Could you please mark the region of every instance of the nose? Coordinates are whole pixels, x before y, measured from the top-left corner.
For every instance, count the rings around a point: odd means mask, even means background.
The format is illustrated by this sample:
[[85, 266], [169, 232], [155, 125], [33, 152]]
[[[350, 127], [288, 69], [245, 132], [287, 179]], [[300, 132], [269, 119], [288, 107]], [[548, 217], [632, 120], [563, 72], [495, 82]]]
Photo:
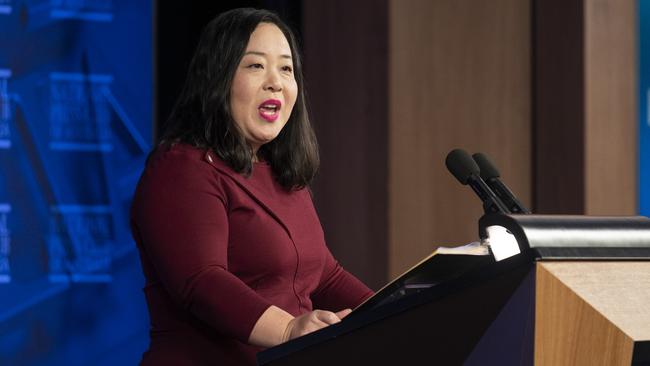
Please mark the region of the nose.
[[264, 85], [264, 90], [265, 90], [273, 92], [278, 92], [282, 91], [282, 83], [280, 77], [277, 72], [273, 71], [270, 71], [267, 76], [267, 78]]

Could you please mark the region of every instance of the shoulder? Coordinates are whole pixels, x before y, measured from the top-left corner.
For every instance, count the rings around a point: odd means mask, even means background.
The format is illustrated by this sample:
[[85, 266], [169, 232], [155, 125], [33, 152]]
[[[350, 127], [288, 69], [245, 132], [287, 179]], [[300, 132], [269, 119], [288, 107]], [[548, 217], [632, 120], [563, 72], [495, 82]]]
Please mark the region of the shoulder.
[[208, 149], [200, 148], [181, 143], [177, 143], [170, 146], [160, 146], [153, 152], [148, 160], [145, 168], [145, 172], [157, 174], [179, 176], [188, 176], [202, 175], [206, 174], [218, 176], [223, 174], [228, 175], [237, 174], [224, 162]]
[[[191, 191], [202, 192], [209, 191], [223, 197], [224, 172], [228, 167], [207, 150], [184, 144], [175, 144], [170, 146], [160, 146], [150, 155], [139, 183], [136, 193], [151, 195], [170, 194], [181, 191]], [[217, 169], [218, 164], [222, 165]]]
[[171, 169], [182, 169], [186, 167], [196, 168], [208, 165], [204, 158], [206, 151], [207, 150], [185, 144], [178, 143], [167, 146], [158, 146], [151, 154], [148, 160], [145, 168], [146, 170], [155, 171]]
[[212, 212], [220, 212], [220, 206], [227, 209], [229, 201], [222, 175], [215, 169], [205, 157], [205, 150], [187, 145], [177, 144], [168, 147], [162, 146], [151, 153], [136, 188], [131, 205], [131, 216], [134, 223], [149, 221], [153, 217], [161, 217], [161, 212], [170, 217], [181, 215], [186, 216], [200, 210], [207, 215]]

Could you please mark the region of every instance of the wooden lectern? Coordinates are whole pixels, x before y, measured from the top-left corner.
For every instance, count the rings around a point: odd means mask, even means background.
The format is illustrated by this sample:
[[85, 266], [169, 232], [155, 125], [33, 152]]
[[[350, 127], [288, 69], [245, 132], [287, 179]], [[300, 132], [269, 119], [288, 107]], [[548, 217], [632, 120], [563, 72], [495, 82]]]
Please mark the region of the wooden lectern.
[[[479, 234], [490, 250], [483, 253], [457, 251], [436, 252], [384, 288], [340, 323], [258, 353], [258, 365], [413, 365], [426, 364], [451, 365], [650, 365], [650, 219], [643, 217], [599, 217], [544, 215], [491, 215], [483, 216], [479, 222]], [[511, 243], [498, 243], [495, 236], [490, 237], [490, 229], [497, 227], [512, 237]], [[505, 255], [502, 245], [516, 250]]]
[[642, 262], [626, 261], [590, 262], [538, 262], [536, 268], [535, 365], [620, 365], [643, 364], [650, 365], [650, 261]]

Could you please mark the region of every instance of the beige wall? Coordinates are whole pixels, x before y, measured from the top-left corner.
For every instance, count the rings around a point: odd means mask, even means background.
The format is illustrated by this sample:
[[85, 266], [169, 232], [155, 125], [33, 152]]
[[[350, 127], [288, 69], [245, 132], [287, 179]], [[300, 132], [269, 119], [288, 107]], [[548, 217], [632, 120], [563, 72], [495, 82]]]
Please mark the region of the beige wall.
[[469, 187], [462, 186], [445, 170], [445, 155], [454, 147], [488, 154], [500, 169], [503, 178], [525, 205], [539, 213], [610, 214], [635, 214], [637, 202], [636, 67], [636, 0], [359, 0], [311, 0], [304, 3], [304, 34], [307, 78], [314, 121], [322, 145], [323, 161], [321, 175], [315, 187], [316, 202], [331, 250], [344, 266], [376, 289], [440, 245], [460, 245], [477, 239], [477, 220], [482, 214], [481, 204]]
[[479, 1], [466, 0], [412, 1], [394, 0], [389, 2], [389, 220], [389, 277], [395, 276], [440, 245], [460, 245], [477, 239], [477, 221], [483, 212], [480, 203], [469, 187], [460, 185], [447, 171], [444, 162], [447, 153], [458, 146], [472, 152], [486, 152], [498, 166], [504, 179], [526, 206], [531, 203], [531, 90], [530, 1], [513, 0]]
[[585, 191], [585, 213], [595, 215], [633, 215], [637, 213], [638, 200], [637, 193], [637, 93], [636, 78], [637, 69], [636, 44], [637, 40], [636, 1], [630, 0], [585, 0]]

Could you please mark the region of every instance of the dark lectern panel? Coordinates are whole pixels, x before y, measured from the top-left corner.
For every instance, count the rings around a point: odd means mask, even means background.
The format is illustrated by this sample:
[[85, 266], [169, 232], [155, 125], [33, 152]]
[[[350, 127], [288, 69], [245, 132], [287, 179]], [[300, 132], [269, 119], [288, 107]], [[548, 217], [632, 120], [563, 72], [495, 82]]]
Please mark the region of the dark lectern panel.
[[633, 350], [632, 366], [650, 366], [650, 341], [642, 341], [640, 342], [635, 342]]
[[[346, 320], [339, 326], [329, 327], [306, 337], [311, 339], [310, 345], [303, 347], [296, 341], [259, 354], [258, 360], [260, 365], [290, 365], [381, 364], [421, 364], [425, 362], [448, 365], [461, 365], [472, 352], [482, 337], [531, 270], [532, 261], [506, 261], [492, 264], [457, 281], [442, 293], [435, 295], [435, 291], [418, 294], [401, 302], [416, 304], [409, 309], [402, 308], [391, 314], [386, 314], [376, 319], [358, 317], [351, 322], [363, 320], [365, 324], [358, 325], [355, 329], [346, 329]], [[372, 310], [377, 314], [382, 312], [382, 308]], [[395, 308], [399, 303], [385, 306]], [[426, 301], [418, 303], [418, 298]], [[297, 347], [290, 353], [291, 347]]]
[[464, 366], [501, 366], [505, 365], [514, 366], [524, 366], [533, 365], [534, 359], [535, 314], [535, 291], [536, 285], [535, 268], [531, 270], [494, 320], [464, 363]]

